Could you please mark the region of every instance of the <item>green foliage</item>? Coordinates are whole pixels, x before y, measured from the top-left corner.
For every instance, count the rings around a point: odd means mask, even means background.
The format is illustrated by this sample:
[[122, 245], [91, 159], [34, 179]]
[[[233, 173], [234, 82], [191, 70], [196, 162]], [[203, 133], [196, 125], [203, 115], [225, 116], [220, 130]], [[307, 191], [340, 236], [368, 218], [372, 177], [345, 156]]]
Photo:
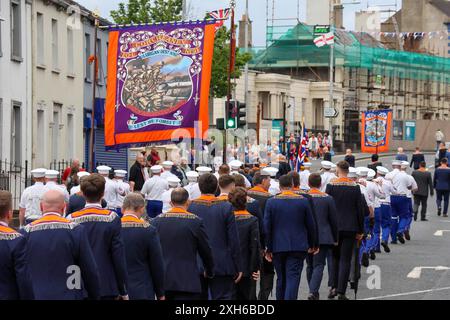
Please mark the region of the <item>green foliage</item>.
[[128, 0], [127, 4], [123, 3], [119, 3], [119, 9], [111, 11], [111, 16], [115, 22], [115, 23], [120, 24], [156, 23], [163, 22], [177, 21], [181, 20], [182, 6], [182, 0]]

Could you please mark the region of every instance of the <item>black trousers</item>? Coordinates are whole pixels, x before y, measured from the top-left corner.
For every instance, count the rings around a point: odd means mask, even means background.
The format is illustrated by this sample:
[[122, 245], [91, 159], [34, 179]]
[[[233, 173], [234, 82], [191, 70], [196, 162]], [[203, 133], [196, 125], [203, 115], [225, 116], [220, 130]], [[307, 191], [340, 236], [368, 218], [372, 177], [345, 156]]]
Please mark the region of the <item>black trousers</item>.
[[234, 298], [235, 300], [252, 301], [256, 300], [256, 281], [254, 280], [250, 277], [242, 277], [242, 278], [239, 283], [235, 285], [235, 291]]
[[268, 262], [265, 258], [263, 258], [263, 262], [261, 270], [260, 281], [260, 291], [258, 296], [258, 300], [260, 300], [264, 301], [268, 300], [273, 291], [274, 281], [275, 272], [273, 263]]
[[178, 291], [166, 291], [165, 296], [167, 301], [174, 301], [193, 300], [200, 300], [201, 298], [201, 294], [199, 293], [184, 292]]
[[333, 288], [335, 288], [338, 294], [345, 294], [347, 289], [348, 283], [350, 277], [350, 273], [352, 257], [354, 248], [356, 244], [356, 232], [350, 232], [340, 231], [338, 237], [338, 246], [333, 248]]
[[417, 217], [418, 215], [419, 208], [421, 205], [421, 219], [426, 219], [427, 205], [428, 196], [416, 195], [414, 195], [414, 207], [413, 212], [414, 210], [414, 216]]
[[233, 276], [216, 276], [212, 279], [207, 279], [201, 276], [202, 291], [201, 298], [203, 300], [233, 300], [234, 286], [235, 286]]

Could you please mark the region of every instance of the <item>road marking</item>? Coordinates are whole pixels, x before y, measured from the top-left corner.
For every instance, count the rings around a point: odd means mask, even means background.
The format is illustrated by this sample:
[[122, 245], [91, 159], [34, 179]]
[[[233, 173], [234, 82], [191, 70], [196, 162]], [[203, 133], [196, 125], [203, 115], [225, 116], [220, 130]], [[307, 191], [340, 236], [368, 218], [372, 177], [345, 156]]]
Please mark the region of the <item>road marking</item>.
[[442, 237], [445, 232], [450, 232], [450, 230], [437, 230], [434, 234], [434, 236], [438, 236]]
[[449, 267], [441, 266], [437, 266], [435, 267], [415, 267], [407, 276], [407, 278], [418, 279], [421, 277], [421, 273], [423, 269], [431, 269], [437, 271], [445, 271], [450, 270], [450, 268]]
[[450, 287], [445, 287], [441, 288], [431, 289], [425, 290], [408, 292], [404, 293], [394, 294], [382, 296], [368, 298], [362, 299], [360, 300], [374, 300], [390, 298], [397, 297], [412, 295], [427, 293], [434, 292], [450, 290]]

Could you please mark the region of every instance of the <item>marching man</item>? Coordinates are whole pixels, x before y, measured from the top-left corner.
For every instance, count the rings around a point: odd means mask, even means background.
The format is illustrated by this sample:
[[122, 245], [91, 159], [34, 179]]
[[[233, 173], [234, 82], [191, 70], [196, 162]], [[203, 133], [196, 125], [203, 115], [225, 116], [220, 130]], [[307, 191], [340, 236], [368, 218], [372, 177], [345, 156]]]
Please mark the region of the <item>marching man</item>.
[[162, 178], [161, 173], [163, 168], [159, 165], [151, 167], [153, 177], [146, 181], [141, 191], [147, 201], [147, 213], [148, 217], [153, 218], [162, 213], [163, 205], [162, 198], [162, 194], [170, 188], [166, 179]]
[[169, 177], [167, 178], [169, 189], [162, 194], [162, 198], [163, 206], [162, 213], [166, 213], [172, 208], [170, 203], [171, 201], [171, 197], [172, 191], [176, 188], [180, 186], [180, 184], [181, 180], [179, 178], [175, 177]]
[[46, 190], [45, 185], [44, 185], [46, 169], [41, 168], [30, 171], [36, 184], [26, 188], [22, 194], [20, 203], [19, 216], [20, 226], [22, 227], [38, 219], [42, 216], [40, 205], [41, 199]]

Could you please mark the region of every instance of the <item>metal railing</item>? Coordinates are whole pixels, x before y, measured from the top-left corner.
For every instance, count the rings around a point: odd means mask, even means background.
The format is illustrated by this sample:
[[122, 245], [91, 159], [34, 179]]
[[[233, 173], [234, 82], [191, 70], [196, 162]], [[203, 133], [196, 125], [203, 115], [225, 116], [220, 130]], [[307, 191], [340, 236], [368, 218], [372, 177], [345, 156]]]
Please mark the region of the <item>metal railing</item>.
[[31, 178], [29, 174], [29, 165], [27, 160], [23, 165], [16, 163], [9, 162], [7, 159], [3, 160], [0, 159], [0, 190], [5, 190], [11, 192], [12, 196], [13, 204], [13, 210], [18, 210], [22, 193], [24, 189], [32, 184]]

